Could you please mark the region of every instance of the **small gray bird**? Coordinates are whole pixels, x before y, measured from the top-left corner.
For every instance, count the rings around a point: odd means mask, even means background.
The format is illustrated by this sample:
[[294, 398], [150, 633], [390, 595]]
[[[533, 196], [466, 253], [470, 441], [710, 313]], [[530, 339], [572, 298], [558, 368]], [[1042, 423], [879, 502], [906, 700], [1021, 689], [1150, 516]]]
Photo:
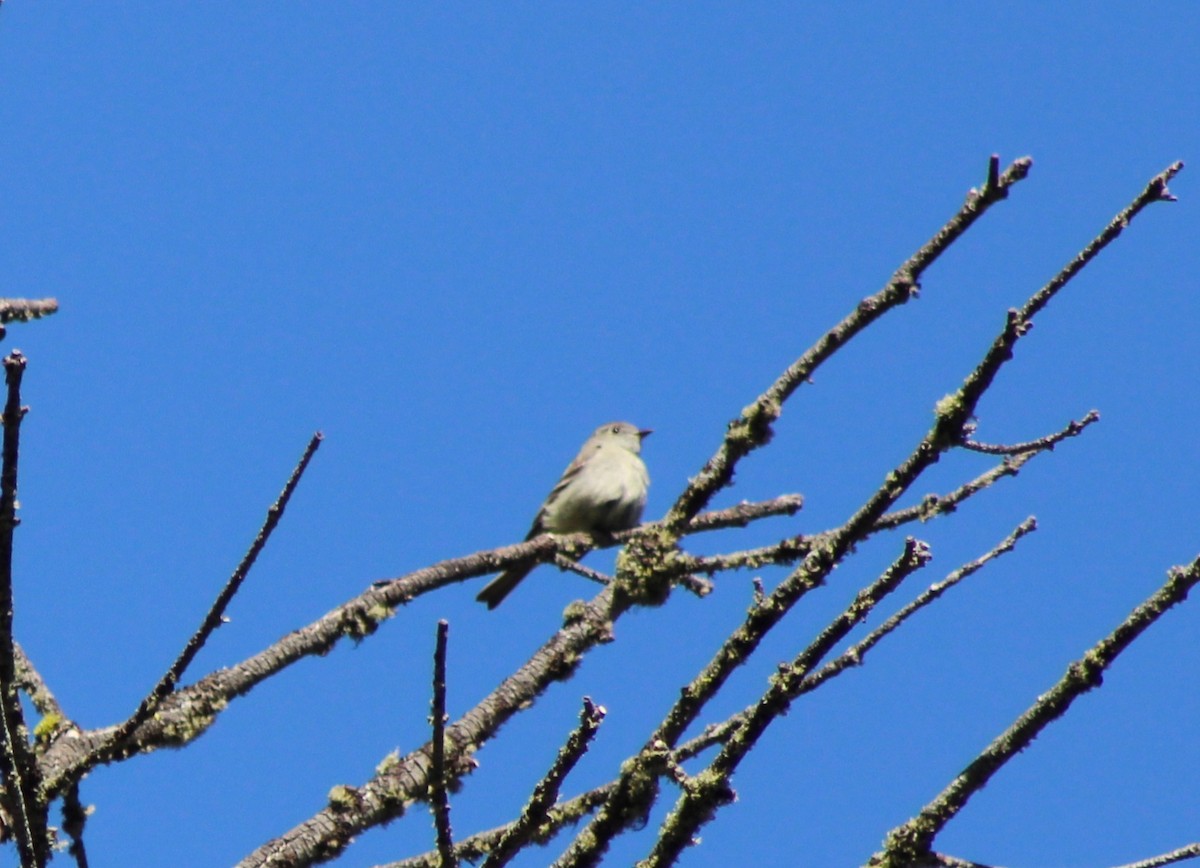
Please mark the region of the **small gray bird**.
[[[647, 468], [639, 455], [642, 439], [652, 433], [625, 422], [613, 422], [601, 426], [590, 436], [542, 505], [526, 538], [531, 539], [543, 533], [610, 532], [634, 527], [639, 523], [646, 499], [649, 483]], [[477, 599], [493, 610], [536, 565], [531, 564], [508, 569], [491, 582], [478, 594]]]

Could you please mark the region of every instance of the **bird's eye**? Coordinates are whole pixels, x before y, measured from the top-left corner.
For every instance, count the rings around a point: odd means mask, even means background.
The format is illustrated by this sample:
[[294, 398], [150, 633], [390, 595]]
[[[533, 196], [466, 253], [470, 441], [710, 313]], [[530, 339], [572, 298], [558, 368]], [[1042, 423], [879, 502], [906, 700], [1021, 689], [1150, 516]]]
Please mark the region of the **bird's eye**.
[[620, 427], [615, 425], [611, 427], [611, 433], [616, 434], [620, 433]]

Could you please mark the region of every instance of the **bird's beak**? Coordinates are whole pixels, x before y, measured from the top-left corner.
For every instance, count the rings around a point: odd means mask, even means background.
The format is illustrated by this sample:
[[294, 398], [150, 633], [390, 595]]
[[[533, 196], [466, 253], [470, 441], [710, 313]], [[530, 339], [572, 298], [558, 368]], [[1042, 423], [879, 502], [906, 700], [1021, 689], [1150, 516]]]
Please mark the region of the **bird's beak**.
[[638, 431], [639, 438], [643, 439], [653, 433], [653, 429], [642, 429]]

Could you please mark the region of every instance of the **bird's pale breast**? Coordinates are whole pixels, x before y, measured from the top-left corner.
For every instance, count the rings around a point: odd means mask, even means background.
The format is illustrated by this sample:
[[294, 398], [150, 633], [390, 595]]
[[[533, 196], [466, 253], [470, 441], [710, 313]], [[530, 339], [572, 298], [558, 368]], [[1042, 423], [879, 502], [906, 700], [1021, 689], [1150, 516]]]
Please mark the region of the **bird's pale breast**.
[[649, 481], [645, 465], [639, 457], [629, 450], [614, 446], [602, 448], [592, 455], [576, 477], [547, 508], [543, 521], [545, 529], [559, 533], [586, 531], [613, 531], [633, 527], [639, 522], [644, 505]]

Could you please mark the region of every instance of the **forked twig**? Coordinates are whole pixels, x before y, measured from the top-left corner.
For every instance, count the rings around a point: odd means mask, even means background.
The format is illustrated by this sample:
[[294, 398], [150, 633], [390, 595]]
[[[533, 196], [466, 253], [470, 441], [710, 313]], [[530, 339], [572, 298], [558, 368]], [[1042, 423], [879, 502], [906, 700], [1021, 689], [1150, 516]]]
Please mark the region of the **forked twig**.
[[945, 495], [928, 495], [917, 505], [885, 513], [874, 523], [874, 532], [894, 528], [913, 521], [926, 521], [936, 516], [954, 512], [960, 504], [1004, 477], [1016, 476], [1021, 468], [1036, 456], [1050, 450], [1065, 438], [1076, 436], [1100, 418], [1094, 411], [1085, 416], [1081, 422], [1072, 421], [1066, 428], [1038, 440], [1038, 448], [1009, 455], [999, 464]]

